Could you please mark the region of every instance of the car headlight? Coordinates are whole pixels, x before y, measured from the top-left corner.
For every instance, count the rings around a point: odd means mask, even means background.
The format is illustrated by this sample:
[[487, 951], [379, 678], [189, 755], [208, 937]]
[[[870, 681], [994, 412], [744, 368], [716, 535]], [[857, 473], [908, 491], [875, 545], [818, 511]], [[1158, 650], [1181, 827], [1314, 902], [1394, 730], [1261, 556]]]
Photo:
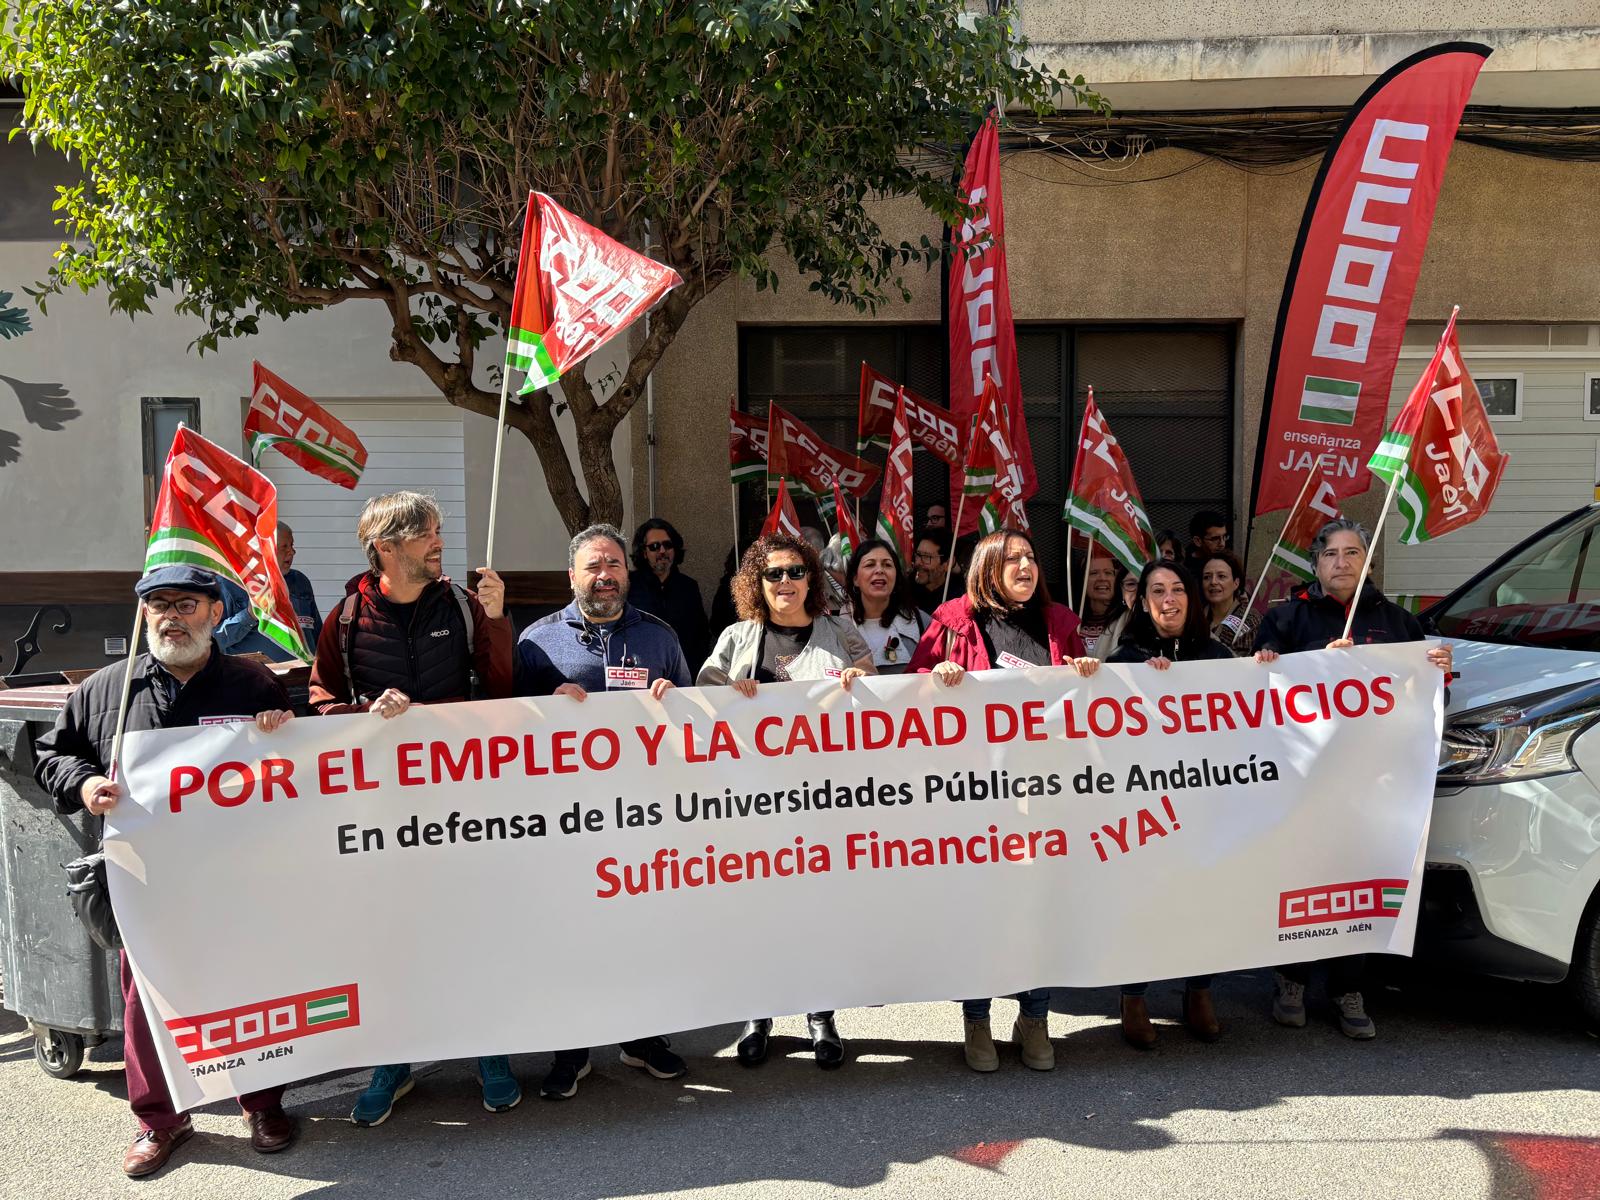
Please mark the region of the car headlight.
[[1535, 779], [1578, 769], [1570, 751], [1575, 740], [1600, 718], [1600, 685], [1589, 684], [1575, 689], [1565, 688], [1524, 698], [1516, 702], [1455, 715], [1444, 731], [1437, 774], [1438, 784], [1469, 785]]

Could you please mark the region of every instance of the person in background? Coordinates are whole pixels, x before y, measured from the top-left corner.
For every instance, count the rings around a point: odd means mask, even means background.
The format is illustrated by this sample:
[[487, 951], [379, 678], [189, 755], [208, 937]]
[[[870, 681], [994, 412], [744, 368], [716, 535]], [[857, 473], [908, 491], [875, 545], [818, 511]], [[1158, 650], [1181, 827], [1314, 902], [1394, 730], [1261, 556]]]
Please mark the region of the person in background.
[[[760, 684], [837, 678], [846, 691], [857, 677], [875, 673], [870, 649], [852, 621], [827, 614], [822, 595], [826, 576], [811, 542], [780, 533], [763, 535], [747, 549], [731, 588], [741, 620], [724, 631], [696, 679], [700, 687], [730, 685], [742, 695], [753, 698]], [[818, 1067], [834, 1070], [844, 1062], [845, 1051], [831, 1010], [807, 1013], [807, 1025]], [[748, 1020], [735, 1048], [740, 1064], [753, 1067], [767, 1060], [773, 1019], [769, 1017]]]
[[921, 528], [933, 531], [943, 531], [948, 529], [948, 520], [946, 507], [940, 504], [931, 504], [925, 510], [921, 524]]
[[[690, 672], [676, 632], [665, 620], [635, 607], [630, 601], [630, 577], [626, 572], [623, 534], [610, 525], [595, 524], [579, 532], [568, 545], [569, 581], [575, 599], [565, 608], [533, 623], [523, 631], [516, 645], [515, 685], [518, 696], [562, 695], [582, 703], [590, 693], [632, 689], [647, 690], [657, 702], [674, 686], [690, 686]], [[662, 1080], [679, 1078], [688, 1070], [665, 1036], [652, 1036], [620, 1043], [620, 1062]], [[571, 1099], [592, 1069], [588, 1047], [558, 1050], [539, 1091], [543, 1100]], [[636, 562], [641, 538], [636, 533], [634, 554]]]
[[845, 563], [835, 549], [830, 553], [828, 540], [819, 529], [812, 526], [804, 526], [801, 530], [801, 537], [815, 552], [823, 569], [822, 593], [826, 612], [831, 615], [849, 617], [849, 597], [843, 581]]
[[905, 673], [923, 631], [927, 626], [929, 618], [911, 602], [908, 583], [893, 549], [885, 540], [874, 538], [865, 541], [851, 556], [846, 572], [851, 602], [858, 628], [871, 650], [879, 674]]
[[[951, 561], [951, 540], [948, 529], [924, 529], [915, 532], [913, 542], [912, 576], [909, 589], [910, 599], [919, 610], [929, 615], [946, 599], [946, 578], [953, 565]], [[960, 594], [952, 579], [950, 591]]]
[[[1112, 663], [1144, 663], [1157, 670], [1167, 670], [1173, 662], [1232, 658], [1231, 652], [1211, 637], [1204, 606], [1192, 577], [1180, 563], [1160, 561], [1145, 565], [1137, 580], [1135, 607], [1124, 630], [1119, 647], [1107, 660]], [[1184, 986], [1183, 1017], [1185, 1025], [1198, 1040], [1215, 1041], [1221, 1032], [1211, 994], [1211, 976], [1190, 977]], [[1121, 1027], [1123, 1039], [1134, 1048], [1149, 1049], [1156, 1044], [1157, 1032], [1150, 1020], [1146, 1002], [1147, 982], [1124, 985], [1121, 990]]]
[[1216, 552], [1227, 548], [1229, 540], [1227, 515], [1215, 510], [1201, 509], [1192, 516], [1189, 526], [1189, 544], [1185, 549], [1183, 562], [1192, 577], [1198, 580], [1201, 576], [1206, 558]]
[[[1362, 525], [1341, 517], [1324, 525], [1313, 539], [1309, 552], [1317, 578], [1295, 591], [1287, 601], [1270, 609], [1255, 634], [1257, 661], [1271, 661], [1281, 654], [1350, 647], [1359, 644], [1425, 641], [1425, 633], [1415, 616], [1388, 600], [1368, 578], [1357, 597], [1357, 587], [1369, 550], [1370, 535]], [[1305, 989], [1315, 966], [1326, 967], [1328, 995], [1337, 1009], [1340, 1031], [1356, 1040], [1375, 1038], [1375, 1024], [1365, 1011], [1360, 985], [1365, 965], [1365, 955], [1353, 955], [1283, 966], [1277, 970], [1273, 1017], [1281, 1026], [1302, 1027], [1306, 1024]], [[1425, 652], [1428, 660], [1451, 678], [1453, 660], [1451, 646], [1441, 643]], [[1344, 638], [1344, 626], [1353, 606], [1354, 615], [1349, 638]]]
[[709, 626], [699, 584], [680, 570], [685, 557], [683, 538], [665, 519], [651, 518], [639, 526], [633, 537], [632, 556], [633, 569], [630, 574], [628, 592], [629, 603], [640, 611], [658, 617], [675, 631], [686, 659], [694, 665], [702, 662], [710, 646]]
[[1230, 549], [1210, 553], [1204, 564], [1200, 582], [1208, 613], [1208, 621], [1212, 636], [1236, 655], [1247, 655], [1252, 653], [1255, 635], [1260, 623], [1260, 616], [1246, 610], [1247, 599], [1243, 564]]
[[1156, 545], [1158, 558], [1168, 561], [1178, 561], [1181, 551], [1181, 542], [1178, 534], [1174, 530], [1164, 529], [1156, 537]]
[[[367, 712], [387, 721], [402, 716], [410, 706], [512, 695], [512, 627], [504, 609], [504, 585], [497, 573], [483, 567], [476, 593], [467, 592], [442, 575], [442, 513], [431, 495], [403, 491], [369, 498], [359, 518], [357, 536], [368, 558], [369, 570], [351, 581], [347, 595], [325, 622], [311, 675], [310, 706], [323, 716]], [[409, 1064], [379, 1065], [350, 1113], [355, 1126], [374, 1127], [389, 1119], [395, 1103], [415, 1085]], [[509, 1111], [521, 1102], [521, 1091], [504, 1054], [477, 1059], [484, 1107], [491, 1112]]]
[[[159, 566], [139, 580], [134, 590], [145, 611], [147, 651], [134, 659], [126, 719], [127, 732], [254, 720], [261, 731], [270, 734], [292, 716], [283, 686], [260, 664], [223, 656], [212, 638], [224, 610], [218, 576], [195, 566]], [[63, 815], [82, 809], [102, 818], [119, 803], [126, 790], [112, 779], [111, 755], [126, 665], [119, 663], [98, 670], [69, 697], [52, 730], [37, 740], [35, 777]], [[122, 1160], [123, 1173], [134, 1179], [155, 1174], [195, 1131], [189, 1114], [175, 1111], [135, 978], [125, 951], [119, 953], [127, 1098], [139, 1129]], [[254, 1151], [271, 1154], [287, 1148], [297, 1136], [296, 1122], [281, 1108], [285, 1087], [279, 1086], [239, 1096]], [[223, 904], [224, 898], [198, 898], [197, 903]], [[270, 904], [272, 897], [250, 897], [250, 903]]]
[[1120, 581], [1121, 602], [1124, 611], [1109, 625], [1096, 641], [1092, 656], [1103, 662], [1108, 661], [1119, 645], [1136, 606], [1139, 576], [1130, 572], [1124, 572]]
[[[725, 558], [724, 568], [711, 603], [708, 639], [713, 644], [726, 628], [737, 622], [738, 618], [732, 595], [732, 582], [738, 570], [739, 556], [735, 548], [730, 548]], [[699, 664], [691, 662], [691, 669], [697, 669]]]
[[[292, 661], [295, 655], [277, 644], [260, 631], [246, 591], [239, 585], [218, 576], [224, 603], [224, 617], [215, 632], [216, 643], [228, 654], [260, 653], [273, 662]], [[307, 648], [314, 650], [321, 632], [321, 620], [314, 591], [308, 577], [291, 567], [296, 554], [293, 530], [281, 521], [277, 527], [277, 559]]]
[[[909, 665], [912, 672], [935, 674], [945, 686], [958, 686], [969, 670], [1068, 665], [1087, 677], [1101, 665], [1086, 654], [1075, 617], [1065, 606], [1052, 602], [1029, 537], [1018, 530], [1002, 529], [983, 537], [974, 548], [965, 593], [938, 607]], [[1015, 994], [1019, 1009], [1012, 1035], [1024, 1065], [1039, 1072], [1054, 1069], [1055, 1058], [1048, 1032], [1049, 988], [1040, 986]], [[992, 1072], [1000, 1065], [990, 1025], [992, 997], [963, 1000], [965, 1063], [976, 1072]]]
[[1107, 554], [1097, 554], [1089, 561], [1081, 611], [1079, 613], [1080, 633], [1090, 654], [1095, 652], [1098, 640], [1125, 610], [1120, 583], [1125, 570]]

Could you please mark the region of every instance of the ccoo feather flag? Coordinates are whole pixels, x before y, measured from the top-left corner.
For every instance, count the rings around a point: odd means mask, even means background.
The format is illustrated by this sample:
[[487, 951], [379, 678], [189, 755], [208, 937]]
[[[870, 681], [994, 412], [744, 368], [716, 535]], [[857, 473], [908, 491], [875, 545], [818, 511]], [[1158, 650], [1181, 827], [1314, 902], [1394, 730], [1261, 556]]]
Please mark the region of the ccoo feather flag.
[[1137, 573], [1156, 556], [1154, 534], [1124, 453], [1097, 406], [1090, 387], [1084, 411], [1069, 494], [1062, 518], [1070, 528], [1102, 544], [1128, 571]]
[[246, 592], [260, 632], [287, 651], [309, 663], [314, 657], [302, 639], [299, 622], [278, 564], [276, 548], [277, 502], [275, 486], [263, 475], [184, 426], [179, 428], [167, 458], [146, 551], [145, 574], [161, 566], [180, 564], [198, 566], [239, 584]]
[[1479, 519], [1487, 510], [1510, 459], [1500, 451], [1477, 389], [1461, 359], [1454, 312], [1433, 357], [1370, 461], [1370, 470], [1390, 483], [1406, 523], [1400, 541], [1411, 546], [1447, 534]]
[[544, 193], [529, 192], [507, 343], [506, 366], [527, 373], [520, 394], [527, 394], [556, 382], [565, 370], [587, 357], [683, 281], [676, 271], [630, 249], [570, 214]]

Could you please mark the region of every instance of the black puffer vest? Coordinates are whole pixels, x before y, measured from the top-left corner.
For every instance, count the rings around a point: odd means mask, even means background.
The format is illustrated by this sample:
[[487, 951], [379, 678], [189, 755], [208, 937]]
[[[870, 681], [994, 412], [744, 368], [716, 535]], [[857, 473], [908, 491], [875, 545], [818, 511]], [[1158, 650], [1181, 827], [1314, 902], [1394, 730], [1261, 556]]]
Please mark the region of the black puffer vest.
[[454, 585], [444, 578], [428, 586], [417, 600], [407, 629], [380, 590], [373, 574], [361, 576], [356, 588], [360, 598], [354, 619], [348, 659], [355, 698], [360, 702], [370, 701], [392, 686], [417, 703], [438, 703], [470, 699], [471, 684], [471, 653], [461, 605], [451, 590]]

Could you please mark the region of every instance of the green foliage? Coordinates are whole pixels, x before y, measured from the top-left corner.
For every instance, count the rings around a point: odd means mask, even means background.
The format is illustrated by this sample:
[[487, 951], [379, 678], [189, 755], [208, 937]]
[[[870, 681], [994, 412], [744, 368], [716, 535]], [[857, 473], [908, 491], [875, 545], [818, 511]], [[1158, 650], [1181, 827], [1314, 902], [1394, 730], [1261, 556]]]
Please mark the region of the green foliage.
[[[960, 0], [351, 0], [340, 3], [220, 0], [29, 0], [0, 34], [0, 70], [24, 81], [26, 134], [81, 161], [86, 182], [63, 190], [57, 204], [69, 236], [38, 299], [67, 287], [105, 287], [115, 309], [143, 311], [163, 287], [180, 289], [179, 308], [205, 319], [201, 348], [256, 330], [259, 320], [365, 297], [386, 303], [395, 322], [396, 356], [419, 365], [451, 401], [483, 412], [493, 399], [472, 385], [475, 348], [508, 319], [525, 196], [538, 188], [611, 234], [668, 261], [684, 276], [607, 404], [572, 402], [581, 440], [605, 441], [692, 305], [734, 272], [775, 287], [771, 253], [782, 248], [824, 295], [866, 310], [906, 293], [903, 271], [939, 256], [937, 241], [892, 242], [874, 221], [869, 201], [908, 194], [947, 221], [961, 214], [950, 164], [993, 99], [1044, 109], [1080, 98], [1082, 82], [1029, 67], [1002, 16], [962, 20]], [[536, 412], [521, 425], [538, 446]]]

